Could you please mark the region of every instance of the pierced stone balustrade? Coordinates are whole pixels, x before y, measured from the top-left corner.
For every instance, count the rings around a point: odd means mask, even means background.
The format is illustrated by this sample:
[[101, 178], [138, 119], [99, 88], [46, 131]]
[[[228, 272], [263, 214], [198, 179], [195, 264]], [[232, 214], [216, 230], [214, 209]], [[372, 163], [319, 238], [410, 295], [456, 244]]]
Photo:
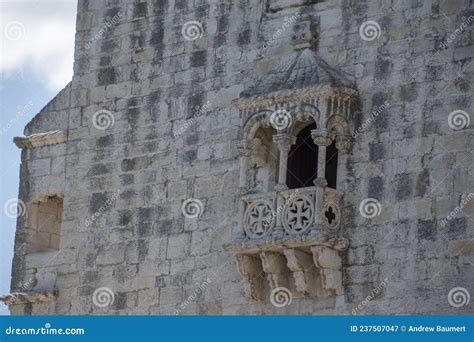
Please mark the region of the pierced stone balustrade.
[[247, 239], [280, 239], [319, 235], [327, 233], [334, 234], [340, 225], [340, 195], [336, 190], [325, 187], [314, 186], [304, 188], [245, 195], [241, 198], [244, 208], [244, 212], [241, 222]]

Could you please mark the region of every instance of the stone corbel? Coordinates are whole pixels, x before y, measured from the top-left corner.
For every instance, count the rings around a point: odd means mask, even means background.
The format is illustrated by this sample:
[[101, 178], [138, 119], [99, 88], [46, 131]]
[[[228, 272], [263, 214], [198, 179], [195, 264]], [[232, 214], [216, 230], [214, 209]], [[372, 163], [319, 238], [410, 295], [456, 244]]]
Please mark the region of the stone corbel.
[[50, 132], [34, 134], [24, 137], [15, 137], [14, 142], [17, 146], [17, 147], [22, 149], [31, 148], [41, 147], [51, 145], [63, 143], [67, 140], [67, 133], [63, 131], [52, 131]]
[[322, 282], [322, 287], [326, 290], [335, 293], [336, 295], [340, 295], [343, 293], [342, 280], [342, 261], [338, 251], [324, 246], [313, 246], [310, 248], [313, 255], [314, 264], [320, 269], [320, 273]]
[[240, 254], [235, 255], [237, 263], [239, 272], [241, 275], [244, 284], [244, 288], [246, 295], [250, 302], [262, 302], [265, 297], [265, 283], [262, 276], [263, 272], [262, 265], [260, 259], [257, 255], [255, 256]]
[[9, 294], [4, 296], [0, 296], [0, 301], [1, 301], [8, 305], [22, 304], [35, 303], [43, 303], [53, 301], [58, 297], [58, 293], [57, 289], [52, 291], [40, 292], [17, 292]]
[[283, 252], [287, 260], [288, 267], [292, 273], [295, 283], [297, 291], [304, 294], [313, 297], [320, 297], [321, 281], [319, 274], [314, 266], [313, 258], [311, 254], [305, 252], [297, 249], [285, 249]]
[[260, 255], [262, 263], [263, 271], [267, 274], [267, 278], [271, 289], [272, 290], [278, 287], [282, 287], [289, 288], [289, 274], [284, 255], [276, 252], [261, 252]]

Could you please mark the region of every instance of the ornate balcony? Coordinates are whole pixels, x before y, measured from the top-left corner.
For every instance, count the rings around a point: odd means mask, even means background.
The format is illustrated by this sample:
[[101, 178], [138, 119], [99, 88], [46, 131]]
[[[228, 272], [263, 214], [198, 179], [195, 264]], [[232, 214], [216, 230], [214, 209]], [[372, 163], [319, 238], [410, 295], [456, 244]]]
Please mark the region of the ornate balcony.
[[[265, 302], [277, 288], [284, 287], [295, 297], [324, 298], [330, 296], [339, 296], [343, 294], [341, 253], [347, 249], [349, 243], [341, 234], [342, 197], [340, 192], [328, 186], [328, 178], [332, 182], [331, 186], [343, 189], [341, 180], [346, 179], [347, 156], [351, 147], [349, 136], [357, 103], [355, 86], [340, 72], [333, 69], [315, 53], [312, 44], [317, 40], [314, 36], [312, 18], [304, 17], [304, 25], [296, 25], [293, 41], [295, 52], [282, 57], [281, 63], [269, 72], [256, 79], [233, 103], [241, 116], [241, 135], [237, 147], [240, 158], [240, 176], [239, 187], [241, 192], [239, 213], [240, 225], [235, 228], [234, 240], [224, 248], [235, 255], [248, 299], [253, 302]], [[297, 168], [306, 168], [303, 177], [295, 170], [287, 167], [296, 155], [290, 153], [293, 145], [296, 149], [311, 140], [315, 144], [309, 145], [312, 152], [298, 157]], [[303, 186], [298, 189], [287, 190], [289, 184], [294, 187]], [[309, 129], [309, 139], [302, 139]], [[315, 186], [305, 187], [312, 182]], [[300, 182], [295, 186], [295, 178]], [[310, 179], [314, 174], [317, 179]]]
[[261, 302], [268, 298], [271, 291], [279, 287], [289, 288], [295, 296], [321, 298], [342, 294], [342, 277], [340, 252], [348, 248], [348, 241], [338, 236], [341, 219], [341, 196], [336, 190], [323, 186], [314, 186], [298, 189], [276, 191], [260, 194], [249, 194], [241, 197], [241, 225], [238, 230], [245, 233], [224, 247], [236, 256], [238, 267], [243, 279], [248, 299], [252, 302]]

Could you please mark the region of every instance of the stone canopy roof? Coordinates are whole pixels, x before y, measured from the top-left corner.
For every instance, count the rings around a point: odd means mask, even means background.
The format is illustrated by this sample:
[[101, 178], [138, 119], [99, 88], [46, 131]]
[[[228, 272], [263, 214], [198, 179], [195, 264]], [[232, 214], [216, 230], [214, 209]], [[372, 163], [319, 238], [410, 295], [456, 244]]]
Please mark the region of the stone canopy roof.
[[257, 97], [280, 91], [289, 90], [293, 90], [326, 85], [336, 88], [340, 87], [349, 88], [353, 88], [351, 82], [340, 72], [333, 69], [310, 49], [307, 48], [303, 50], [296, 51], [285, 57], [277, 67], [269, 73], [263, 76], [258, 78], [254, 84], [240, 94], [241, 98]]

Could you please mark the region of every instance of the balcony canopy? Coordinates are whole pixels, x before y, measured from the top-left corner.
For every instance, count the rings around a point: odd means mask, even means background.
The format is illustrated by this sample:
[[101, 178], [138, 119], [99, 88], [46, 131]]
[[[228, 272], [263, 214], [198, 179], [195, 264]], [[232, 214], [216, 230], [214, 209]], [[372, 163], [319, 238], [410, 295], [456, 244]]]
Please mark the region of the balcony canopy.
[[282, 91], [292, 91], [300, 89], [327, 86], [334, 88], [355, 88], [344, 74], [332, 68], [313, 51], [308, 48], [307, 49], [296, 51], [284, 57], [277, 67], [268, 73], [258, 78], [240, 94], [241, 99], [263, 96]]

